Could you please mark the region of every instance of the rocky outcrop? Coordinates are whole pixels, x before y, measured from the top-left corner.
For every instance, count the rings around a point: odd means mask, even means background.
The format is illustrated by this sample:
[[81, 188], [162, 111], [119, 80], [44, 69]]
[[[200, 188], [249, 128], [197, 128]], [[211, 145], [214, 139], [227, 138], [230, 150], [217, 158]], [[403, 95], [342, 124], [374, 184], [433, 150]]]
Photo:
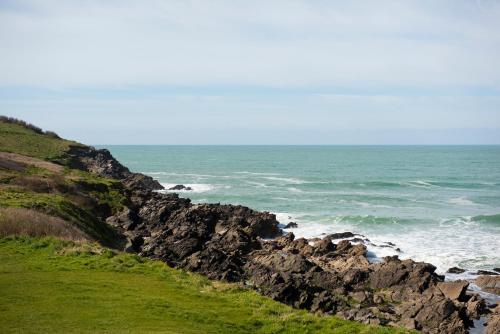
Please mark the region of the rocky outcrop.
[[138, 173], [132, 173], [128, 168], [124, 166], [115, 159], [107, 149], [99, 149], [99, 150], [89, 146], [80, 145], [71, 146], [67, 154], [69, 160], [68, 164], [71, 168], [75, 168], [93, 173], [103, 177], [114, 178], [122, 181], [127, 188], [138, 190], [160, 190], [164, 188], [159, 182], [148, 176]]
[[500, 295], [500, 276], [496, 275], [495, 276], [487, 275], [483, 275], [476, 278], [475, 283], [485, 291], [488, 292]]
[[283, 229], [285, 229], [298, 228], [298, 224], [294, 222], [289, 222], [288, 224], [283, 227]]
[[[210, 278], [243, 283], [265, 295], [292, 306], [326, 314], [335, 314], [344, 318], [369, 324], [392, 325], [419, 330], [425, 333], [466, 333], [473, 321], [488, 312], [480, 296], [466, 294], [467, 282], [444, 282], [444, 277], [436, 274], [432, 264], [400, 259], [396, 256], [385, 258], [382, 263], [369, 263], [364, 239], [351, 239], [359, 235], [348, 232], [335, 233], [320, 239], [295, 238], [291, 232], [284, 235], [274, 214], [266, 212], [258, 212], [242, 206], [211, 204], [194, 204], [174, 193], [162, 194], [151, 191], [162, 188], [158, 182], [147, 176], [131, 172], [114, 159], [109, 151], [77, 146], [70, 151], [70, 166], [103, 176], [121, 180], [127, 193], [127, 207], [105, 221], [114, 227], [128, 240], [124, 250], [163, 261], [172, 266], [203, 274]], [[488, 326], [497, 326], [497, 316], [492, 314]], [[493, 287], [489, 279], [483, 279], [486, 287]], [[178, 186], [175, 190], [187, 190]]]
[[180, 198], [177, 194], [164, 194], [142, 191], [132, 191], [131, 204], [127, 209], [116, 215], [108, 218], [107, 222], [118, 228], [128, 237], [127, 251], [163, 261], [170, 265], [203, 274], [210, 278], [243, 283], [272, 298], [292, 306], [326, 314], [332, 314], [369, 324], [393, 325], [419, 330], [425, 333], [466, 333], [473, 320], [486, 313], [484, 302], [479, 296], [465, 294], [468, 282], [444, 282], [444, 277], [435, 273], [435, 267], [430, 264], [408, 260], [400, 260], [397, 256], [385, 258], [382, 263], [370, 263], [367, 258], [367, 248], [362, 244], [354, 244], [345, 239], [333, 244], [334, 235], [312, 241], [302, 238], [296, 239], [292, 233], [283, 234], [274, 215], [266, 212], [258, 212], [242, 206], [211, 204], [193, 204], [187, 199]]

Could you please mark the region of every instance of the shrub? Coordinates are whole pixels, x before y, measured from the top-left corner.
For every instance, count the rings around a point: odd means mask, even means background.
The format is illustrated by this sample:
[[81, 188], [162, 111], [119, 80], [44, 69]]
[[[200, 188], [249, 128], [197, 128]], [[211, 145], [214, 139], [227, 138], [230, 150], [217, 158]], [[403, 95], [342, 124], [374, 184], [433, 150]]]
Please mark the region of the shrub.
[[35, 237], [52, 236], [62, 239], [69, 240], [80, 241], [88, 239], [84, 233], [77, 229], [68, 222], [60, 218], [51, 216], [45, 214], [31, 209], [19, 208], [4, 208], [0, 210], [0, 236], [19, 235]]
[[11, 117], [0, 115], [0, 122], [15, 124], [22, 126], [33, 131], [38, 134], [44, 134], [48, 136], [53, 138], [60, 139], [60, 138], [55, 132], [51, 131], [44, 131], [40, 128], [28, 122]]
[[2, 122], [20, 125], [33, 131], [36, 133], [41, 134], [45, 133], [44, 132], [42, 129], [30, 123], [12, 117], [4, 116], [0, 116], [0, 121]]
[[45, 131], [45, 135], [46, 135], [53, 138], [60, 139], [61, 139], [58, 134], [52, 131]]

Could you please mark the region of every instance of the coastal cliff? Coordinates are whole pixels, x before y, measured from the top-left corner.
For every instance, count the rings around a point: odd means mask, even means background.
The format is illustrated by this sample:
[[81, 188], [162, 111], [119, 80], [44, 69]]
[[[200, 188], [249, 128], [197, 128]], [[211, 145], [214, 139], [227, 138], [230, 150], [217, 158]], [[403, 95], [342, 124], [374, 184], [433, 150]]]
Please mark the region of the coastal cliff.
[[[2, 183], [1, 207], [29, 208], [62, 219], [78, 229], [86, 239], [98, 241], [106, 246], [165, 262], [171, 266], [202, 274], [211, 279], [239, 283], [273, 299], [294, 307], [374, 325], [398, 326], [430, 333], [467, 333], [477, 319], [488, 317], [487, 333], [497, 333], [500, 329], [500, 309], [488, 304], [477, 294], [467, 290], [469, 283], [465, 281], [445, 282], [444, 277], [436, 274], [434, 265], [389, 257], [380, 263], [369, 263], [366, 246], [343, 240], [335, 243], [332, 235], [319, 240], [296, 239], [292, 233], [285, 233], [280, 227], [275, 215], [241, 206], [214, 204], [194, 204], [176, 194], [159, 192], [163, 187], [149, 176], [131, 172], [107, 151], [63, 140], [54, 135], [38, 132], [22, 124], [24, 129], [44, 137], [38, 149], [19, 150], [16, 140], [4, 140], [1, 144], [0, 166]], [[498, 281], [497, 276], [487, 276], [485, 285], [495, 288]], [[14, 120], [2, 119], [3, 124], [16, 124]]]

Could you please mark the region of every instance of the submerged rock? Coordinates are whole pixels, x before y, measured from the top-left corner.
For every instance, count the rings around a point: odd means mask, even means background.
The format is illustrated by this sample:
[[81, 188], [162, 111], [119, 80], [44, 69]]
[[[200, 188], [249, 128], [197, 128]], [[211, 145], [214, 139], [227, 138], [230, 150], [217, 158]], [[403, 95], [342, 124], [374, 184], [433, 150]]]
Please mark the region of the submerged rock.
[[292, 222], [288, 223], [288, 224], [284, 226], [284, 229], [297, 228], [298, 226], [298, 224], [294, 222]]
[[447, 270], [447, 273], [458, 274], [464, 273], [467, 270], [457, 267], [452, 267]]
[[341, 232], [339, 233], [335, 233], [327, 235], [332, 239], [335, 240], [335, 239], [339, 239], [350, 238], [355, 236], [358, 235], [351, 232]]

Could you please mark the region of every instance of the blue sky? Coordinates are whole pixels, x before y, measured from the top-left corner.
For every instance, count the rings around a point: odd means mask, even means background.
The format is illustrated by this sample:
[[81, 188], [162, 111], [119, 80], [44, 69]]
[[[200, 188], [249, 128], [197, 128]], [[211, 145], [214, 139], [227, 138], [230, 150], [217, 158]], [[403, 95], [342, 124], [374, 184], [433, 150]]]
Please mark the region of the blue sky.
[[483, 0], [401, 1], [134, 1], [22, 1], [0, 0], [0, 113], [24, 119], [68, 137], [90, 144], [500, 144], [500, 2]]

